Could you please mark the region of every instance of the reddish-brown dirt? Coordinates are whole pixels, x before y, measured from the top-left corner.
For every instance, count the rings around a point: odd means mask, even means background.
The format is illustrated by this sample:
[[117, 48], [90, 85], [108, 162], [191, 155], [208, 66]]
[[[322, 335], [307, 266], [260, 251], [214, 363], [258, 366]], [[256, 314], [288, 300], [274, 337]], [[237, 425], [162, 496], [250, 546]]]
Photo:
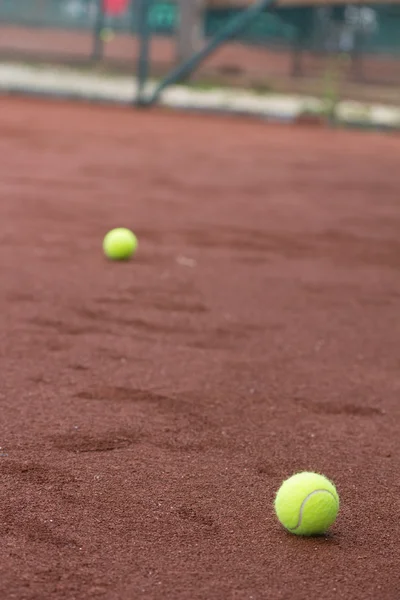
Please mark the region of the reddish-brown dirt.
[[[0, 100], [1, 201], [0, 206], [1, 278], [0, 595], [3, 600], [139, 600], [395, 600], [399, 597], [400, 482], [399, 478], [400, 368], [400, 270], [399, 137], [269, 125], [251, 121], [4, 98]], [[343, 506], [328, 536], [305, 539], [285, 533], [274, 516], [273, 497], [283, 479], [302, 469], [321, 471], [336, 483]], [[102, 237], [109, 228], [122, 225], [136, 230], [141, 242], [136, 259], [122, 264], [105, 261], [101, 249]]]

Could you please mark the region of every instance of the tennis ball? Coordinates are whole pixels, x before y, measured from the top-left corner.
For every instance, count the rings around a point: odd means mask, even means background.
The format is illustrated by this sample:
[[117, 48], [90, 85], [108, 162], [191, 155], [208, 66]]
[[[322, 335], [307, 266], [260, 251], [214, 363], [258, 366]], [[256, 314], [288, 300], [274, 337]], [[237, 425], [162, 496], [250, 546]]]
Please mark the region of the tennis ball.
[[339, 508], [339, 498], [335, 486], [325, 476], [311, 472], [301, 472], [284, 481], [277, 493], [275, 500], [275, 510], [280, 523], [290, 532], [297, 535], [310, 536], [324, 533], [335, 521]]
[[103, 243], [103, 251], [108, 258], [112, 260], [128, 260], [135, 252], [138, 245], [138, 241], [134, 233], [128, 229], [124, 228], [117, 228], [108, 232], [104, 238]]
[[106, 43], [111, 41], [115, 36], [114, 32], [110, 29], [106, 28], [103, 28], [100, 32], [100, 39], [104, 42]]

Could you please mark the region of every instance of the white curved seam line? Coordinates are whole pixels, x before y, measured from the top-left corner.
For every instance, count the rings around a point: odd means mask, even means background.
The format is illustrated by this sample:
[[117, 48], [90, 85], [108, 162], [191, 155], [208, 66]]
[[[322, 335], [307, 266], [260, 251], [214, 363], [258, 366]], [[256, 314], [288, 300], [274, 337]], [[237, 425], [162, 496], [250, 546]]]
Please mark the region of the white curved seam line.
[[322, 492], [327, 493], [332, 496], [332, 497], [335, 501], [336, 505], [337, 504], [337, 500], [333, 493], [328, 490], [322, 489], [317, 489], [312, 492], [305, 497], [301, 505], [299, 514], [299, 518], [297, 523], [295, 527], [291, 528], [289, 528], [290, 531], [294, 531], [300, 527], [301, 525], [303, 514], [305, 507], [306, 503], [308, 500], [310, 498], [315, 494]]

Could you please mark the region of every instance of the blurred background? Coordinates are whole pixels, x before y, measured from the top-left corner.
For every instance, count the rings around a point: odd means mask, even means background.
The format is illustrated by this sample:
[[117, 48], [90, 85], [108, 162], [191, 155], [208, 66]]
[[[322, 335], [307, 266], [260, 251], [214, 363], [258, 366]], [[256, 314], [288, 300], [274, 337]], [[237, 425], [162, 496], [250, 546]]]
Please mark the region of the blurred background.
[[[356, 4], [302, 3], [298, 0], [285, 0], [285, 4], [279, 4], [261, 14], [237, 37], [229, 40], [190, 77], [192, 83], [201, 86], [225, 85], [251, 88], [260, 93], [299, 93], [317, 94], [321, 88], [321, 82], [334, 59], [339, 60], [342, 84], [346, 97], [359, 100], [399, 103], [400, 91], [400, 4]], [[43, 63], [72, 65], [76, 67], [135, 74], [140, 40], [145, 25], [151, 34], [150, 58], [151, 74], [155, 78], [165, 75], [173, 66], [187, 58], [248, 4], [248, 0], [153, 0], [148, 3], [147, 21], [144, 25], [139, 13], [140, 5], [147, 0], [0, 0], [0, 60], [30, 64]]]

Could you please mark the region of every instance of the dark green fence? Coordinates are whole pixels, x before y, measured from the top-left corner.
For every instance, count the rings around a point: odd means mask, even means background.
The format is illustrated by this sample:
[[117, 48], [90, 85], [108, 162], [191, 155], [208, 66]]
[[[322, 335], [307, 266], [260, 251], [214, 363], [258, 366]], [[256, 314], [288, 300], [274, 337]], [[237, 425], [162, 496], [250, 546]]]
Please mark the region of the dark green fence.
[[[240, 36], [239, 40], [246, 43], [276, 46], [288, 46], [295, 41], [304, 47], [318, 49], [324, 46], [343, 46], [344, 51], [348, 47], [361, 46], [363, 51], [376, 54], [387, 53], [393, 55], [400, 55], [400, 6], [388, 4], [373, 5], [313, 8], [313, 7], [276, 9], [263, 15]], [[101, 0], [0, 0], [0, 20], [1, 24], [20, 25], [35, 27], [55, 27], [64, 29], [89, 30], [95, 27], [99, 9], [102, 5]], [[178, 21], [178, 12], [175, 3], [163, 1], [158, 2], [154, 1], [150, 13], [150, 27], [155, 34], [173, 35]], [[129, 3], [126, 11], [117, 17], [105, 20], [116, 30], [138, 34], [138, 27], [134, 0]], [[206, 15], [204, 24], [205, 34], [210, 37], [229, 19], [237, 12], [234, 8], [222, 10], [209, 10]]]
[[[344, 52], [352, 57], [352, 68], [349, 77], [358, 81], [400, 85], [400, 4], [372, 4], [363, 6], [352, 5], [315, 7], [277, 8], [264, 12], [254, 20], [236, 41], [244, 45], [291, 53], [291, 64], [282, 75], [303, 75], [312, 77], [318, 73], [319, 66], [314, 64], [331, 52]], [[0, 0], [0, 56], [51, 59], [55, 61], [104, 60], [122, 63], [131, 70], [134, 59], [132, 39], [140, 35], [140, 22], [138, 14], [138, 0], [130, 0], [120, 15], [108, 15], [104, 10], [104, 0]], [[148, 25], [151, 32], [160, 39], [159, 49], [163, 42], [160, 36], [172, 38], [176, 35], [179, 19], [178, 9], [174, 2], [152, 0], [148, 18]], [[204, 22], [204, 35], [210, 38], [239, 11], [234, 9], [220, 9], [206, 11]], [[107, 29], [113, 31], [120, 44], [107, 45], [103, 34]], [[269, 75], [267, 57], [265, 63], [265, 75]], [[159, 54], [162, 63], [164, 53], [162, 47]]]
[[79, 0], [76, 2], [64, 0], [1, 0], [0, 5], [0, 21], [2, 24], [27, 26], [34, 27], [53, 27], [79, 29], [89, 29], [93, 27], [94, 12], [96, 11], [96, 3], [91, 2], [91, 0]]
[[[357, 45], [362, 46], [363, 50], [376, 54], [387, 53], [393, 55], [400, 55], [400, 5], [380, 5], [325, 7], [320, 8], [312, 7], [280, 8], [264, 14], [242, 34], [240, 39], [247, 43], [285, 46], [295, 41], [300, 42], [302, 47], [311, 49], [330, 48], [347, 50]], [[213, 34], [218, 28], [234, 11], [230, 10], [209, 11], [206, 20], [206, 34]]]

